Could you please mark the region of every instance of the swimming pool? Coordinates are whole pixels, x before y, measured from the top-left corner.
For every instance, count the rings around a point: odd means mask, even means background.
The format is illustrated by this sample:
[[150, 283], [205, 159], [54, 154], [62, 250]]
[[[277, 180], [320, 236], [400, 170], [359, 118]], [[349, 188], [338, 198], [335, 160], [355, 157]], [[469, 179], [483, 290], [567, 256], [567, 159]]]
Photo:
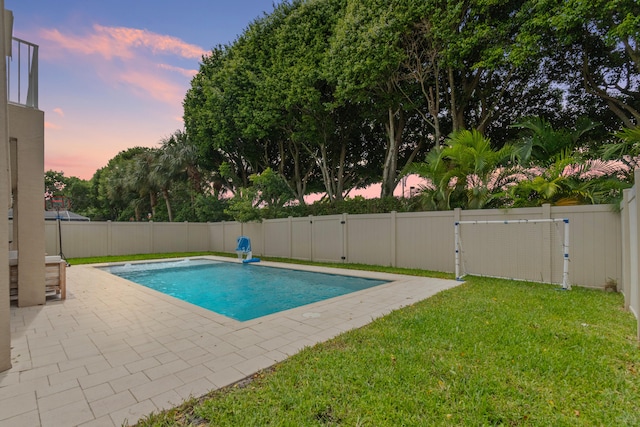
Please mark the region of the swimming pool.
[[113, 274], [139, 284], [239, 321], [244, 321], [380, 285], [389, 282], [382, 280], [270, 267], [254, 264], [244, 264], [203, 259], [192, 259], [180, 261], [117, 265], [102, 268]]

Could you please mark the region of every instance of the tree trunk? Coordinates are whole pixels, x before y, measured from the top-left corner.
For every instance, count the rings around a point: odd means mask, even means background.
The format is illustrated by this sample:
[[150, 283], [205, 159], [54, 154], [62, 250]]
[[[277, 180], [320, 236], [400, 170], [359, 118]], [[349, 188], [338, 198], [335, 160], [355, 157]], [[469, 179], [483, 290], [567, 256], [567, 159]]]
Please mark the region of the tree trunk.
[[[292, 178], [294, 184], [289, 186], [294, 192], [296, 198], [301, 205], [305, 205], [306, 203], [304, 199], [306, 188], [306, 182], [308, 175], [308, 173], [303, 176], [301, 168], [300, 155], [300, 149], [298, 145], [293, 142], [289, 142], [289, 151], [291, 154], [294, 165], [294, 175]], [[284, 172], [284, 160], [279, 164], [281, 171], [281, 176], [285, 177]], [[284, 147], [281, 148], [281, 158], [285, 159]]]
[[462, 128], [462, 127], [458, 113], [459, 108], [457, 104], [457, 99], [455, 85], [455, 79], [453, 69], [450, 65], [448, 68], [448, 76], [450, 93], [451, 115], [453, 132]]
[[346, 144], [342, 142], [338, 170], [338, 175], [336, 181], [336, 194], [339, 195], [340, 199], [343, 199], [345, 179], [344, 173], [345, 167], [345, 163], [347, 148]]
[[586, 92], [599, 97], [605, 101], [610, 109], [624, 124], [627, 128], [634, 128], [640, 121], [640, 110], [638, 110], [623, 100], [612, 96], [598, 86], [589, 67], [588, 58], [584, 57], [582, 63], [582, 73]]
[[169, 197], [169, 193], [167, 189], [162, 189], [162, 193], [165, 203], [167, 209], [168, 217], [169, 222], [173, 222], [173, 218], [170, 200]]
[[398, 182], [397, 177], [398, 150], [402, 140], [402, 134], [404, 126], [404, 117], [401, 108], [396, 111], [389, 107], [388, 112], [388, 122], [386, 126], [388, 145], [386, 150], [381, 189], [381, 198], [392, 196]]
[[149, 193], [150, 198], [150, 202], [152, 218], [155, 219], [156, 213], [157, 198], [155, 193], [153, 191]]
[[326, 193], [329, 200], [332, 204], [336, 199], [336, 195], [334, 189], [334, 183], [332, 182], [331, 173], [329, 169], [327, 161], [326, 147], [325, 143], [320, 145], [321, 156], [316, 158], [317, 163], [320, 168], [325, 186]]
[[427, 97], [428, 105], [429, 112], [433, 119], [434, 137], [435, 143], [435, 147], [440, 148], [441, 131], [439, 119], [440, 107], [440, 98], [439, 83], [436, 77], [435, 90], [434, 94], [434, 87], [429, 87], [429, 96]]

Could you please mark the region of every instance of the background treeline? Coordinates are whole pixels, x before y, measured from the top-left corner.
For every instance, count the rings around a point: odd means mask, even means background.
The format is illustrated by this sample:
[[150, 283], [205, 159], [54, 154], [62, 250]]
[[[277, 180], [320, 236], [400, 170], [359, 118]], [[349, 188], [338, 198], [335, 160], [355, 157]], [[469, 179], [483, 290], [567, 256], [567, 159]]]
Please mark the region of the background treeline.
[[[640, 150], [640, 46], [640, 5], [634, 0], [466, 0], [454, 1], [431, 0], [296, 0], [279, 3], [271, 13], [255, 19], [233, 43], [215, 47], [203, 59], [183, 102], [185, 128], [162, 140], [159, 148], [133, 148], [118, 154], [88, 182], [47, 171], [46, 192], [70, 196], [75, 211], [95, 219], [177, 221], [253, 220], [290, 215], [371, 211], [529, 206], [544, 203], [562, 204], [615, 202], [630, 183]], [[393, 199], [393, 191], [409, 172], [423, 176], [425, 184], [414, 197]], [[381, 182], [380, 200], [349, 199], [350, 191]], [[322, 199], [310, 205], [304, 201], [309, 194], [322, 194]]]

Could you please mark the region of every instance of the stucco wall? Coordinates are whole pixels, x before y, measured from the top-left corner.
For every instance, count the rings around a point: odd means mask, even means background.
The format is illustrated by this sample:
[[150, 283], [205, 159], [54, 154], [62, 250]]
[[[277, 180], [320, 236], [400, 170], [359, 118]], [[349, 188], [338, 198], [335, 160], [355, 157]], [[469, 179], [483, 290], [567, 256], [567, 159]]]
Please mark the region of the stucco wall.
[[[10, 312], [9, 279], [8, 247], [9, 235], [9, 225], [7, 215], [0, 215], [0, 341], [0, 371], [11, 368], [10, 348], [11, 344], [10, 337]], [[0, 209], [5, 212], [9, 205], [9, 179], [8, 170], [9, 158], [8, 154], [9, 142], [7, 102], [0, 102]], [[4, 50], [5, 42], [5, 34], [4, 19], [0, 19], [0, 48], [2, 59], [0, 66], [0, 78], [3, 82], [0, 86], [0, 100], [7, 100], [6, 81], [6, 66]], [[0, 12], [4, 12], [4, 0], [0, 0]]]
[[16, 171], [16, 177], [13, 208], [14, 212], [13, 230], [14, 246], [18, 251], [18, 275], [19, 287], [18, 306], [30, 306], [44, 304], [46, 299], [44, 289], [45, 267], [43, 261], [45, 253], [45, 232], [43, 212], [44, 176], [44, 113], [39, 110], [23, 106], [10, 104], [8, 108], [9, 128], [9, 137], [15, 141], [15, 148], [10, 156], [15, 157]]

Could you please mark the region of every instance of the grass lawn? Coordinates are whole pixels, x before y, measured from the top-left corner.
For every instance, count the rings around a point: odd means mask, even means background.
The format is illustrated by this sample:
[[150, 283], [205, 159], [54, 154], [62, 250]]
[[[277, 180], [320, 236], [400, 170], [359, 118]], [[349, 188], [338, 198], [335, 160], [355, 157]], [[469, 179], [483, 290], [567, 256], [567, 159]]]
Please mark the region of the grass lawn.
[[378, 319], [366, 326], [304, 350], [266, 372], [258, 373], [249, 381], [217, 391], [173, 410], [148, 416], [138, 426], [421, 426], [444, 425], [627, 426], [640, 425], [640, 351], [636, 338], [636, 321], [630, 313], [623, 311], [623, 295], [574, 287], [572, 291], [559, 291], [557, 286], [472, 277], [465, 284]]

